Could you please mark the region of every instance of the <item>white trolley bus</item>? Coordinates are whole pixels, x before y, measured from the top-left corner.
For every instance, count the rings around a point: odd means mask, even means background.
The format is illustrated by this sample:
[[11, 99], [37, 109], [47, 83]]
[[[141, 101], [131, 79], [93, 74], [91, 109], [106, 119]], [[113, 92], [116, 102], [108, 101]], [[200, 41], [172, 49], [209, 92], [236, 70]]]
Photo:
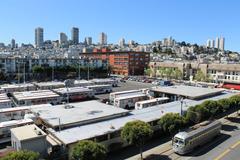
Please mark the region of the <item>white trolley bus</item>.
[[111, 104], [115, 103], [114, 102], [114, 99], [117, 98], [124, 96], [131, 95], [131, 94], [142, 93], [142, 91], [140, 90], [129, 90], [127, 91], [123, 91], [110, 93], [109, 98]]
[[199, 124], [197, 129], [193, 130], [189, 132], [180, 132], [175, 135], [172, 142], [174, 152], [175, 152], [182, 155], [188, 153], [194, 149], [195, 147], [200, 146], [206, 143], [216, 136], [220, 134], [221, 126], [221, 122], [217, 121], [214, 121], [210, 123], [209, 121], [206, 121]]
[[156, 98], [148, 100], [136, 102], [135, 105], [135, 109], [137, 110], [153, 106], [165, 103], [169, 101], [169, 98], [167, 97], [159, 97], [161, 98]]
[[91, 89], [95, 91], [95, 94], [101, 94], [108, 93], [112, 92], [112, 86], [110, 85], [93, 85], [91, 86], [85, 86], [89, 89]]
[[135, 107], [135, 103], [139, 101], [141, 101], [149, 99], [148, 95], [141, 93], [136, 93], [138, 94], [128, 95], [130, 96], [125, 96], [117, 98], [114, 99], [114, 106], [117, 107], [126, 109], [130, 109]]

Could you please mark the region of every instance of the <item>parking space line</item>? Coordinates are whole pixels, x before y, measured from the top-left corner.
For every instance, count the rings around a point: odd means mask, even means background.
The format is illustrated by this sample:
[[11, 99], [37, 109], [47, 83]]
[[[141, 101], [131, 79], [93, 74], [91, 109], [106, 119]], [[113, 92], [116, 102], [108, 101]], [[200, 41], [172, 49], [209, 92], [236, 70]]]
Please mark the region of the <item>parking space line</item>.
[[217, 157], [213, 159], [215, 160], [219, 160], [225, 156], [226, 154], [230, 152], [230, 149], [228, 149], [226, 150]]
[[233, 149], [239, 145], [240, 145], [240, 141], [237, 142], [230, 147], [232, 149]]

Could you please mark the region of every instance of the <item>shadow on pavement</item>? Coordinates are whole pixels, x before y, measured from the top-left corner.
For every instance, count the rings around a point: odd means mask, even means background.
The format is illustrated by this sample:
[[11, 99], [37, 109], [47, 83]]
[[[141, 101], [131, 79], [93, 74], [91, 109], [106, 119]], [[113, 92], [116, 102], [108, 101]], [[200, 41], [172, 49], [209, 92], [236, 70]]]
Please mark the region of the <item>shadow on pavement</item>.
[[171, 160], [167, 155], [163, 155], [154, 154], [150, 155], [143, 159], [146, 160]]
[[187, 154], [187, 156], [191, 156], [195, 157], [204, 155], [205, 154], [213, 149], [217, 146], [219, 145], [231, 137], [230, 135], [221, 133], [221, 134], [213, 139], [208, 143], [202, 145], [204, 146], [200, 146], [194, 149], [192, 153]]
[[[108, 160], [124, 160], [128, 158], [139, 154], [139, 148], [136, 147], [132, 145], [133, 146], [129, 146], [119, 150], [112, 152], [109, 153], [107, 159]], [[167, 142], [172, 139], [170, 137], [166, 137], [162, 138], [164, 137], [158, 138], [160, 137], [154, 137], [154, 138], [147, 142], [144, 146], [143, 151], [149, 150], [150, 149]], [[159, 156], [161, 156], [160, 154]], [[144, 156], [144, 153], [143, 154]]]
[[239, 127], [230, 125], [224, 124], [222, 126], [222, 130], [225, 131], [231, 131], [238, 130], [238, 128]]
[[240, 117], [227, 117], [229, 118], [225, 118], [234, 123], [240, 123]]

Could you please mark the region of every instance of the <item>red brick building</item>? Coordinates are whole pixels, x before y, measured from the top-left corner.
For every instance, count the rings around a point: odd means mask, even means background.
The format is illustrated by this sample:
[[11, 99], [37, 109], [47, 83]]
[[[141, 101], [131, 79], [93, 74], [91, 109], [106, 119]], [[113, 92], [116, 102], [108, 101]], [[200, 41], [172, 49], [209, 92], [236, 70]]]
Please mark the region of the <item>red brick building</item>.
[[90, 58], [94, 58], [99, 59], [108, 60], [109, 63], [112, 69], [112, 74], [127, 75], [144, 75], [144, 69], [148, 67], [150, 59], [150, 53], [146, 52], [123, 51], [116, 52], [105, 50], [94, 50], [94, 52], [90, 53], [82, 53], [83, 56]]

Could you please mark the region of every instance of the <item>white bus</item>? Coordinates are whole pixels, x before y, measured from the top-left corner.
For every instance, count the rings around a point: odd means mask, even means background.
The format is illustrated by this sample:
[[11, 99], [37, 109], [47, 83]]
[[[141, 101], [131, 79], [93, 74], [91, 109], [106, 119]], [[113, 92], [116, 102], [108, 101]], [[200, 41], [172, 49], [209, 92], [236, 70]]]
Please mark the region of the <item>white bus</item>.
[[15, 92], [11, 95], [13, 95], [13, 99], [16, 106], [25, 106], [34, 105], [43, 104], [47, 104], [49, 103], [53, 105], [60, 104], [62, 100], [62, 97], [56, 93], [52, 92], [54, 91], [46, 90], [36, 90], [38, 91], [21, 92]]
[[95, 91], [95, 94], [99, 94], [108, 93], [112, 92], [112, 86], [110, 85], [93, 85], [91, 86], [85, 86], [89, 89], [91, 89]]
[[112, 85], [113, 87], [117, 87], [118, 85], [118, 80], [112, 79], [95, 79], [91, 80], [94, 84], [99, 85]]
[[[0, 123], [0, 138], [8, 138], [8, 137], [10, 138], [11, 136], [10, 129], [26, 125], [35, 123], [32, 121], [34, 120], [28, 119], [24, 119], [20, 120], [14, 120], [3, 122]], [[10, 139], [9, 140], [10, 142]]]
[[114, 102], [114, 99], [117, 98], [124, 96], [141, 93], [143, 93], [142, 90], [129, 90], [127, 91], [123, 91], [110, 93], [109, 98], [111, 104], [115, 103]]
[[1, 86], [1, 89], [5, 91], [7, 93], [17, 92], [30, 91], [36, 90], [36, 86], [30, 83], [23, 83], [21, 84], [5, 84]]
[[125, 96], [117, 98], [114, 99], [114, 106], [117, 107], [125, 109], [131, 109], [135, 107], [135, 103], [139, 101], [141, 101], [149, 99], [149, 98], [146, 94], [140, 93], [139, 94], [135, 94], [127, 96]]
[[135, 105], [135, 109], [137, 110], [153, 106], [165, 103], [169, 101], [169, 98], [167, 97], [159, 97], [161, 98], [156, 98], [148, 100], [136, 102]]
[[0, 94], [0, 108], [8, 108], [12, 107], [12, 103], [10, 99], [8, 97], [6, 93], [2, 93], [4, 94]]
[[94, 85], [94, 83], [90, 81], [84, 80], [75, 80], [74, 82], [74, 86], [78, 87], [82, 87]]
[[69, 101], [72, 102], [73, 102], [86, 99], [90, 99], [94, 98], [95, 92], [93, 89], [91, 89], [84, 87], [73, 87], [69, 88], [63, 88], [55, 89], [52, 91], [58, 94], [62, 97], [62, 100], [67, 101], [67, 97], [69, 96]]
[[209, 123], [210, 122], [206, 121], [201, 123], [200, 124], [196, 129], [189, 132], [180, 132], [175, 135], [172, 142], [174, 152], [175, 152], [182, 155], [188, 153], [194, 149], [195, 147], [200, 146], [210, 141], [211, 139], [220, 134], [221, 126], [221, 122], [217, 121], [215, 121], [209, 124]]
[[40, 107], [47, 106], [45, 107], [49, 106], [53, 106], [49, 104], [41, 104], [41, 105], [25, 106], [20, 107], [16, 107], [6, 108], [0, 109], [0, 122], [8, 121], [13, 120], [17, 120], [24, 119], [25, 114], [30, 113], [31, 113], [30, 109]]

